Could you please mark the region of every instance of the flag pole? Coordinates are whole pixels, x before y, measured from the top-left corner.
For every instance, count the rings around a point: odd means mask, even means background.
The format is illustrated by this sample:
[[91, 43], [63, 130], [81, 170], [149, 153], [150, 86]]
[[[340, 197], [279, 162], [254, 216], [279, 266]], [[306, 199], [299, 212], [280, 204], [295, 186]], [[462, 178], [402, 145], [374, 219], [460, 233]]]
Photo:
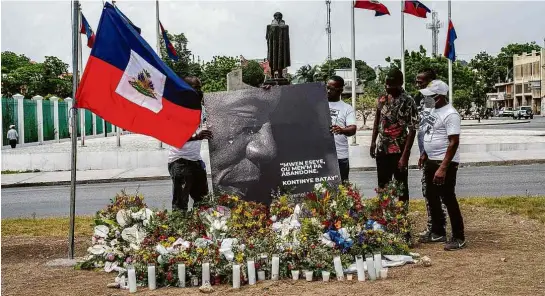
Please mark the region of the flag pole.
[[[83, 69], [82, 64], [82, 40], [81, 35], [78, 35], [78, 69], [77, 73], [78, 77], [78, 85], [81, 80], [81, 73]], [[80, 113], [80, 122], [81, 142], [81, 146], [85, 146], [85, 112]], [[81, 27], [82, 21], [82, 14], [80, 9], [79, 14], [79, 24], [78, 31]]]
[[[159, 9], [159, 0], [156, 0], [156, 32], [157, 38], [156, 42], [157, 52], [158, 55], [161, 59], [160, 41], [161, 31], [160, 33], [160, 28]], [[163, 148], [163, 144], [160, 140], [159, 142], [159, 149], [161, 149]]]
[[71, 111], [73, 120], [71, 122], [72, 137], [71, 158], [71, 181], [70, 204], [70, 210], [69, 241], [69, 259], [74, 259], [74, 253], [75, 245], [74, 241], [75, 223], [75, 211], [76, 189], [76, 176], [77, 154], [77, 120], [76, 120], [78, 113], [76, 95], [78, 84], [78, 65], [79, 67], [78, 58], [78, 43], [79, 31], [78, 33], [79, 23], [80, 5], [78, 0], [74, 0], [73, 5], [73, 16], [72, 39], [72, 60], [73, 76], [72, 74], [73, 86], [72, 94], [74, 101], [74, 106]]
[[[351, 7], [351, 49], [352, 71], [352, 80], [351, 85], [352, 91], [352, 106], [355, 113], [356, 107], [356, 85], [357, 81], [356, 77], [355, 54], [355, 18], [354, 5], [355, 5], [354, 1], [350, 1]], [[357, 141], [356, 136], [355, 134], [352, 138], [352, 145], [357, 145]]]
[[[452, 105], [453, 101], [453, 69], [452, 60], [450, 59], [448, 59], [448, 74], [449, 94], [449, 101]], [[451, 16], [451, 0], [448, 0], [448, 22], [450, 26]]]
[[404, 56], [405, 48], [404, 29], [404, 12], [405, 1], [401, 1], [401, 71], [403, 75], [404, 78], [403, 83], [403, 88], [405, 85], [405, 54]]

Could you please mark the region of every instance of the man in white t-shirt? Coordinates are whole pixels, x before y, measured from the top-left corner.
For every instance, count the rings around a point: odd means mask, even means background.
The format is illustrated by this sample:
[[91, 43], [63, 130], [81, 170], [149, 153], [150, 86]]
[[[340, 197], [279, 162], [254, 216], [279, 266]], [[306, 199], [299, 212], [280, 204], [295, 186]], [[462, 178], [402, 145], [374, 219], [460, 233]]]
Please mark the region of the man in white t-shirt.
[[462, 215], [455, 195], [456, 176], [460, 159], [458, 148], [461, 129], [461, 118], [456, 110], [446, 99], [449, 89], [448, 85], [440, 80], [433, 80], [426, 88], [419, 90], [423, 95], [434, 100], [436, 104], [434, 108], [424, 110], [421, 114], [422, 118], [420, 128], [424, 136], [424, 153], [422, 157], [425, 162], [424, 169], [426, 188], [426, 197], [429, 204], [432, 224], [430, 240], [421, 242], [435, 242], [444, 241], [446, 220], [441, 207], [441, 201], [446, 205], [452, 228], [452, 238], [446, 242], [444, 249], [448, 251], [464, 248], [466, 244], [464, 232], [464, 225]]
[[[168, 168], [173, 184], [173, 191], [172, 210], [178, 210], [184, 212], [188, 210], [189, 195], [197, 203], [201, 201], [208, 193], [208, 184], [205, 166], [200, 153], [202, 140], [207, 140], [212, 138], [212, 132], [202, 127], [205, 120], [205, 111], [203, 106], [201, 117], [201, 124], [193, 136], [186, 142], [182, 148], [170, 147], [168, 158]], [[186, 77], [184, 80], [198, 93], [202, 102], [203, 94], [201, 87], [201, 81], [196, 77]]]
[[342, 182], [348, 181], [349, 177], [349, 154], [348, 137], [356, 135], [356, 119], [354, 109], [348, 104], [342, 101], [341, 97], [344, 87], [344, 79], [338, 76], [332, 76], [327, 84], [327, 89], [331, 120], [331, 131], [334, 135], [337, 155]]

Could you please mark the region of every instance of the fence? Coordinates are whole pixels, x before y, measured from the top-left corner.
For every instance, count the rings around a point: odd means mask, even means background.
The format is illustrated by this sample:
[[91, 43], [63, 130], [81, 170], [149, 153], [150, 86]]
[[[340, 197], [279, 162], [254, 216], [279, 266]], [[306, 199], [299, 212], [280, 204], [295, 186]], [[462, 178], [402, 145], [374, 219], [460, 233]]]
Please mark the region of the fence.
[[[69, 109], [72, 105], [70, 98], [63, 100], [53, 97], [49, 99], [43, 99], [40, 95], [30, 99], [26, 99], [21, 95], [14, 95], [13, 98], [2, 98], [2, 112], [1, 121], [2, 145], [8, 144], [7, 133], [10, 125], [14, 125], [19, 134], [19, 144], [30, 143], [55, 140], [60, 141], [61, 139], [70, 138], [70, 111]], [[82, 129], [86, 136], [97, 135], [104, 134], [104, 120], [88, 110], [81, 109], [78, 115], [77, 135], [81, 137]], [[114, 128], [110, 123], [106, 122], [106, 129], [107, 133], [113, 132]], [[84, 114], [85, 122], [85, 126], [82, 127], [80, 114]], [[97, 126], [92, 126], [94, 122]]]

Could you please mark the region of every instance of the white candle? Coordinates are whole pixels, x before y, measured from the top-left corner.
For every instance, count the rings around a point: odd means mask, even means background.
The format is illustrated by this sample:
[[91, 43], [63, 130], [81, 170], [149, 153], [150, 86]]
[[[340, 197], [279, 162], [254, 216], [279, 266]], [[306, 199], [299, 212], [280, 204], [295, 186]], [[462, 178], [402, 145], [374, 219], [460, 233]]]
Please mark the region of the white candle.
[[376, 279], [376, 271], [375, 271], [373, 258], [372, 256], [368, 256], [367, 258], [366, 256], [366, 262], [367, 270], [369, 275], [369, 279], [373, 281]]
[[306, 280], [310, 282], [313, 280], [313, 271], [306, 271], [305, 274]]
[[278, 280], [279, 278], [279, 258], [277, 255], [273, 255], [272, 260], [272, 269], [271, 273], [272, 273], [271, 279], [274, 280]]
[[259, 270], [258, 273], [258, 281], [262, 281], [266, 280], [266, 276], [265, 271]]
[[340, 281], [344, 280], [344, 274], [342, 265], [341, 260], [339, 256], [338, 256], [334, 258], [334, 266], [337, 277], [338, 280]]
[[328, 282], [330, 277], [330, 272], [326, 271], [322, 271], [322, 277], [324, 282]]
[[256, 279], [255, 268], [255, 264], [253, 260], [247, 262], [248, 275], [248, 279], [249, 285], [255, 285]]
[[137, 292], [136, 275], [135, 270], [133, 267], [129, 267], [128, 270], [128, 277], [129, 291], [130, 293], [134, 293]]
[[178, 264], [178, 270], [179, 286], [181, 287], [185, 287], [186, 285], [186, 279], [185, 264]]
[[210, 267], [209, 263], [203, 263], [202, 266], [202, 283], [203, 285], [208, 282], [209, 284], [210, 282]]
[[363, 257], [361, 256], [356, 256], [356, 264], [358, 276], [358, 281], [362, 282], [365, 281], [365, 275]]
[[380, 272], [380, 276], [382, 279], [386, 279], [387, 277], [388, 272], [388, 268], [382, 268]]
[[298, 280], [300, 276], [300, 271], [298, 270], [293, 270], [291, 271], [292, 277], [293, 280]]
[[377, 279], [380, 278], [380, 274], [382, 267], [382, 257], [380, 253], [376, 253], [375, 255], [374, 253], [374, 260], [376, 276]]
[[155, 290], [156, 288], [156, 278], [155, 269], [155, 265], [151, 264], [152, 265], [148, 265], [148, 286], [150, 290]]
[[347, 280], [350, 281], [353, 279], [353, 275], [351, 274], [347, 274]]
[[237, 289], [240, 288], [240, 265], [233, 265], [233, 288]]
[[198, 277], [197, 276], [193, 276], [192, 279], [192, 284], [195, 288], [196, 287], [199, 285]]

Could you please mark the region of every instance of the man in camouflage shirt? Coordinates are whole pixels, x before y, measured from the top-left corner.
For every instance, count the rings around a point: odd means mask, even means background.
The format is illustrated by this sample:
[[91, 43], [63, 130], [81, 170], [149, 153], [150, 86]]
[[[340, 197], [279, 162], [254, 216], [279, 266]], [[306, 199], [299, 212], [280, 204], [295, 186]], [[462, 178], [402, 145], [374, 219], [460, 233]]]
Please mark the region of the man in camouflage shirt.
[[412, 97], [405, 92], [403, 88], [403, 74], [399, 69], [395, 68], [389, 71], [386, 80], [386, 89], [387, 95], [380, 98], [378, 102], [375, 117], [370, 153], [372, 158], [376, 158], [378, 181], [378, 188], [384, 188], [391, 182], [392, 177], [402, 186], [403, 191], [400, 197], [400, 201], [409, 201], [408, 178], [408, 165], [410, 153], [419, 124], [419, 117], [417, 107]]

